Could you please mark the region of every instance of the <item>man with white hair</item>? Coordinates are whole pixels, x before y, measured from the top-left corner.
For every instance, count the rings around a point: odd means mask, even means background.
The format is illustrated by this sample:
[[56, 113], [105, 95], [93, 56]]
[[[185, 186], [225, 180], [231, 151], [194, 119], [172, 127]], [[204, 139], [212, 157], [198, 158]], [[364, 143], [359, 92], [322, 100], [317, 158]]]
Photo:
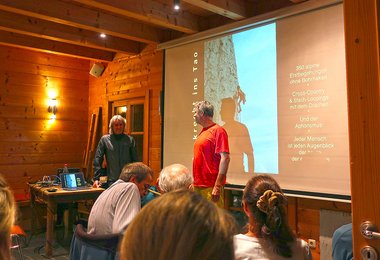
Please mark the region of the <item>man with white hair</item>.
[[173, 164], [166, 167], [161, 171], [157, 181], [158, 190], [162, 193], [164, 193], [180, 189], [192, 189], [193, 181], [193, 177], [188, 168], [181, 164]]
[[[94, 158], [93, 167], [94, 165], [94, 179], [95, 181], [94, 186], [99, 186], [98, 181], [101, 176], [107, 176], [107, 187], [112, 185], [116, 181], [118, 180], [122, 169], [127, 163], [137, 162], [138, 158], [137, 157], [136, 144], [134, 138], [124, 133], [126, 121], [121, 115], [116, 115], [111, 118], [109, 125], [109, 134], [102, 136], [99, 142]], [[106, 161], [106, 169], [101, 168], [105, 157]]]
[[172, 164], [162, 169], [157, 180], [157, 190], [152, 187], [148, 190], [148, 194], [142, 199], [142, 206], [143, 206], [153, 199], [161, 194], [181, 189], [193, 189], [193, 177], [188, 168], [181, 164]]

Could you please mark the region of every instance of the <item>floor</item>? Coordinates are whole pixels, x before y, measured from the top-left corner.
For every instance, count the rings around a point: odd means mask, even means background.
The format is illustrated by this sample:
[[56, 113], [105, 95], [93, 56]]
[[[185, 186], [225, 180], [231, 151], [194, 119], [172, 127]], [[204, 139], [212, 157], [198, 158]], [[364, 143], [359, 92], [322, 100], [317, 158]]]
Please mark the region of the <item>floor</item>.
[[[44, 249], [45, 237], [46, 233], [42, 233], [31, 236], [30, 233], [27, 233], [27, 240], [21, 238], [22, 252], [24, 256], [24, 259], [28, 260], [33, 259], [48, 259], [45, 255]], [[68, 238], [63, 238], [63, 229], [56, 228], [57, 235], [55, 244], [53, 246], [53, 255], [52, 260], [65, 260], [69, 259], [69, 252], [70, 248], [71, 234]], [[18, 249], [11, 249], [11, 260], [17, 260], [22, 259], [19, 254]], [[27, 244], [26, 241], [30, 241]]]

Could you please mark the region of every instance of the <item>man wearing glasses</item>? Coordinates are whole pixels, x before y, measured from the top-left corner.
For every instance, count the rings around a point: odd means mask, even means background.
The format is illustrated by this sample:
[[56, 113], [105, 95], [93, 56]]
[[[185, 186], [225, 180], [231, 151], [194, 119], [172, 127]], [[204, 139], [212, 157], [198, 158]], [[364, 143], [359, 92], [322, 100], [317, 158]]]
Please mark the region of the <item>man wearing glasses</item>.
[[146, 195], [149, 184], [152, 180], [153, 172], [149, 167], [142, 163], [138, 162], [125, 165], [120, 175], [118, 180], [102, 193], [95, 202], [90, 213], [88, 224], [88, 233], [91, 234], [102, 235], [118, 233], [122, 233], [141, 209], [141, 198]]

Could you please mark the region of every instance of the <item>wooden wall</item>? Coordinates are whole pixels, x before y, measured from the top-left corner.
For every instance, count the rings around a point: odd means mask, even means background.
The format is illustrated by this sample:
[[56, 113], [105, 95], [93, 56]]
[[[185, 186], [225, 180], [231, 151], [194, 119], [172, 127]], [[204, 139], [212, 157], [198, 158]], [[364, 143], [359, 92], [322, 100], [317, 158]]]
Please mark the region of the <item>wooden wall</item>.
[[[17, 195], [27, 194], [27, 182], [39, 180], [45, 175], [51, 175], [56, 173], [56, 169], [68, 163], [70, 167], [79, 167], [81, 163], [87, 135], [89, 61], [73, 58], [3, 46], [0, 46], [0, 171], [5, 177]], [[55, 121], [51, 120], [47, 110], [49, 93], [56, 92], [58, 103], [58, 110]]]
[[320, 210], [323, 209], [351, 213], [351, 206], [349, 203], [337, 202], [322, 200], [304, 198], [288, 197], [288, 216], [289, 222], [291, 226], [298, 236], [306, 241], [309, 239], [314, 239], [317, 243], [317, 248], [311, 250], [313, 255], [313, 259], [316, 260], [320, 259], [320, 238], [322, 225], [320, 215]]
[[111, 96], [114, 100], [116, 96], [124, 96], [128, 94], [134, 95], [132, 93], [149, 91], [150, 100], [149, 101], [149, 155], [148, 165], [153, 169], [156, 178], [161, 168], [160, 162], [161, 154], [161, 117], [159, 113], [159, 96], [162, 89], [163, 67], [163, 51], [156, 51], [153, 45], [140, 55], [132, 57], [119, 56], [112, 62], [108, 64], [102, 76], [98, 78], [91, 77], [89, 83], [89, 110], [88, 119], [91, 115], [99, 106], [103, 108], [102, 119], [102, 134], [108, 133], [108, 126], [109, 120], [107, 112], [108, 106], [108, 101]]

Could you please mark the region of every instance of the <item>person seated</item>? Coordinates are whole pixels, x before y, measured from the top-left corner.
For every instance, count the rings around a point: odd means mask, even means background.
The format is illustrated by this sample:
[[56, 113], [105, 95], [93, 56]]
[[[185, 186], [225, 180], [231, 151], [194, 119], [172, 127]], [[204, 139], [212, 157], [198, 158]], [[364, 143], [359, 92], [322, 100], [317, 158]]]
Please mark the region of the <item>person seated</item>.
[[8, 185], [4, 177], [0, 173], [0, 259], [10, 259], [10, 251], [11, 239], [10, 237], [11, 233], [11, 229], [13, 225], [15, 220], [16, 208], [13, 194]]
[[112, 184], [109, 188], [102, 192], [95, 202], [90, 212], [88, 224], [88, 233], [93, 234], [102, 235], [118, 233], [122, 233], [128, 225], [141, 209], [141, 197], [145, 196], [153, 175], [152, 169], [140, 162], [124, 165], [118, 181]]
[[344, 225], [337, 229], [334, 233], [332, 239], [332, 252], [333, 260], [352, 260], [353, 258], [352, 234], [352, 223], [351, 223]]
[[243, 193], [243, 208], [249, 220], [248, 231], [246, 234], [239, 234], [235, 236], [235, 255], [236, 259], [313, 259], [307, 243], [300, 239], [296, 239], [295, 235], [292, 231], [288, 223], [285, 208], [287, 200], [277, 182], [271, 177], [267, 175], [258, 175], [251, 178], [248, 182]]
[[197, 193], [187, 190], [176, 190], [164, 194], [145, 206], [129, 226], [125, 233], [120, 246], [120, 259], [144, 260], [149, 259], [200, 259], [209, 260], [220, 259], [225, 260], [234, 259], [233, 235], [236, 227], [233, 217], [224, 210], [219, 208], [213, 203], [208, 201]]
[[188, 168], [181, 164], [172, 164], [162, 169], [156, 182], [156, 187], [153, 186], [149, 188], [148, 193], [142, 200], [142, 206], [146, 205], [149, 202], [160, 195], [160, 194], [172, 191], [179, 189], [192, 189], [193, 181], [193, 177]]

